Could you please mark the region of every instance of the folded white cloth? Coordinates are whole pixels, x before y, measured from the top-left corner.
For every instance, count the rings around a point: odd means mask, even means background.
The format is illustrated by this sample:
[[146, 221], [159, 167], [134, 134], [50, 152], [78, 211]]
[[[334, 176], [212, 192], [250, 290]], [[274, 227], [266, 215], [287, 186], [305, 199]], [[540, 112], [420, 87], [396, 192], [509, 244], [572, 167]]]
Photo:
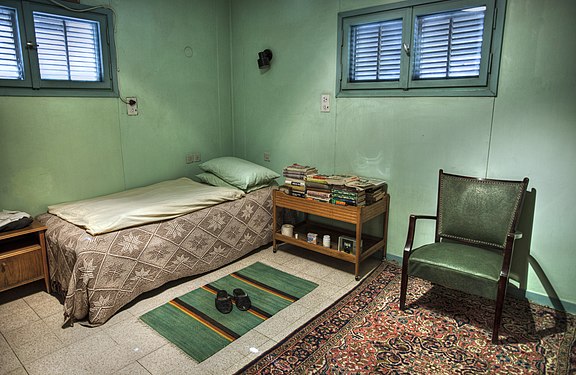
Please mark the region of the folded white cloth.
[[6, 210], [2, 210], [0, 213], [0, 227], [2, 227], [12, 222], [25, 218], [29, 218], [31, 217], [28, 213], [17, 211]]

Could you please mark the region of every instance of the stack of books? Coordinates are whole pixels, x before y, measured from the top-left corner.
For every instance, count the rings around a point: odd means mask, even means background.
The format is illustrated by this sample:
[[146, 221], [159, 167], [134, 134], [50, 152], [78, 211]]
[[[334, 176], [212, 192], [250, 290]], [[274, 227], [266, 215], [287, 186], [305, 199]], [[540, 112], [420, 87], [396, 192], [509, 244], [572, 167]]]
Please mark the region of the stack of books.
[[341, 186], [335, 186], [332, 190], [332, 194], [331, 203], [339, 205], [354, 206], [366, 206], [366, 194], [364, 190], [353, 187], [343, 185]]
[[325, 202], [330, 202], [331, 194], [331, 185], [327, 183], [328, 176], [320, 174], [314, 174], [306, 177], [306, 198], [318, 201]]
[[319, 174], [317, 168], [295, 163], [284, 168], [283, 173], [285, 180], [284, 184], [279, 189], [294, 196], [322, 202], [328, 202], [339, 205], [356, 206], [363, 206], [370, 205], [384, 199], [387, 189], [386, 181], [372, 178], [368, 178], [351, 175], [329, 175]]
[[337, 204], [361, 206], [366, 205], [370, 205], [384, 198], [387, 188], [386, 181], [377, 179], [360, 177], [358, 179], [348, 182], [342, 187], [338, 187], [339, 194], [333, 194], [333, 197], [339, 198], [339, 200], [333, 203]]
[[284, 184], [284, 188], [288, 190], [291, 195], [303, 198], [306, 198], [306, 178], [307, 176], [316, 174], [318, 172], [315, 167], [305, 166], [295, 163], [289, 166], [288, 166], [283, 169], [283, 175], [285, 178]]
[[366, 189], [366, 205], [370, 205], [379, 201], [383, 199], [386, 193], [387, 187], [385, 183], [384, 184], [380, 186], [376, 186], [373, 188]]

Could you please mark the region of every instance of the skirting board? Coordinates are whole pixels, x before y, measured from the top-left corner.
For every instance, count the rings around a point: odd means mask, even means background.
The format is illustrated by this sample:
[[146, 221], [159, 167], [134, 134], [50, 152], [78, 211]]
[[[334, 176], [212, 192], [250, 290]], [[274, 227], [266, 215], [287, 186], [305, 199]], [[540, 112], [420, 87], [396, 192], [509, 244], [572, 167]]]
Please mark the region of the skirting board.
[[[507, 291], [509, 295], [515, 298], [520, 299], [526, 299], [534, 303], [541, 305], [547, 306], [553, 308], [557, 310], [565, 311], [572, 314], [576, 314], [576, 303], [569, 302], [537, 293], [525, 290], [519, 289], [512, 285], [509, 285]], [[400, 266], [402, 263], [402, 258], [391, 254], [387, 254], [385, 259], [398, 263]]]

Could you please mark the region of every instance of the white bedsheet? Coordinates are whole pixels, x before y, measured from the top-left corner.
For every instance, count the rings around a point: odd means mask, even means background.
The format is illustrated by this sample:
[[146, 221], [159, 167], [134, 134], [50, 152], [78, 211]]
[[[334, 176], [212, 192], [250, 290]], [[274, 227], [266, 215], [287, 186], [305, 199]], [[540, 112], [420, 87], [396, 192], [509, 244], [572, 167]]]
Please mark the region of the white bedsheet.
[[122, 192], [75, 202], [52, 205], [48, 207], [48, 212], [85, 229], [89, 233], [94, 235], [148, 223], [170, 219], [220, 203], [238, 199], [246, 195], [243, 191], [236, 189], [210, 186], [193, 181], [187, 178], [180, 178]]

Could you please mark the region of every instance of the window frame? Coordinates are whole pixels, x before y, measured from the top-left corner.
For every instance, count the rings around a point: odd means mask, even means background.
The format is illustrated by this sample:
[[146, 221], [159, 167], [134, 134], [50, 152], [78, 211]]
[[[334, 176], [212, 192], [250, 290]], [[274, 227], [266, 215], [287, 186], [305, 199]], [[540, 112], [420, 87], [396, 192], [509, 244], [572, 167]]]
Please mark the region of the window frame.
[[[80, 97], [119, 97], [114, 37], [113, 13], [110, 9], [102, 8], [84, 11], [89, 7], [73, 3], [65, 3], [66, 7], [83, 11], [81, 12], [74, 12], [57, 6], [43, 0], [28, 1], [24, 0], [0, 0], [0, 5], [16, 9], [19, 26], [20, 42], [24, 67], [24, 80], [0, 79], [0, 96], [57, 96]], [[102, 81], [95, 82], [85, 81], [53, 80], [41, 80], [37, 49], [26, 49], [26, 43], [30, 42], [36, 45], [33, 12], [40, 12], [52, 15], [94, 21], [99, 22], [102, 66]]]
[[[410, 20], [410, 13], [408, 9], [401, 9], [388, 11], [384, 16], [380, 14], [373, 14], [350, 17], [342, 19], [343, 35], [350, 36], [352, 28], [359, 25], [396, 20], [401, 18], [404, 31], [409, 24]], [[407, 55], [401, 52], [400, 79], [397, 81], [382, 81], [376, 82], [372, 81], [362, 82], [357, 81], [353, 82], [346, 80], [342, 82], [342, 90], [365, 89], [369, 90], [381, 88], [392, 89], [400, 89], [407, 86], [408, 73], [408, 64], [406, 63]], [[347, 58], [342, 60], [342, 72], [350, 72], [350, 59]], [[350, 56], [351, 43], [345, 43], [342, 47], [342, 56]], [[403, 33], [402, 38], [402, 43], [409, 43], [411, 36], [407, 33]]]
[[[336, 97], [419, 96], [497, 96], [497, 91], [499, 70], [506, 4], [506, 0], [411, 0], [380, 6], [338, 13], [338, 43]], [[482, 55], [479, 77], [436, 79], [412, 79], [415, 54], [402, 52], [401, 74], [399, 81], [387, 82], [388, 81], [354, 82], [349, 81], [350, 55], [350, 34], [351, 26], [365, 24], [397, 18], [399, 14], [404, 14], [402, 40], [407, 46], [414, 47], [415, 29], [417, 16], [444, 12], [476, 6], [486, 6], [483, 35], [483, 46], [485, 42], [488, 48], [482, 48]]]

